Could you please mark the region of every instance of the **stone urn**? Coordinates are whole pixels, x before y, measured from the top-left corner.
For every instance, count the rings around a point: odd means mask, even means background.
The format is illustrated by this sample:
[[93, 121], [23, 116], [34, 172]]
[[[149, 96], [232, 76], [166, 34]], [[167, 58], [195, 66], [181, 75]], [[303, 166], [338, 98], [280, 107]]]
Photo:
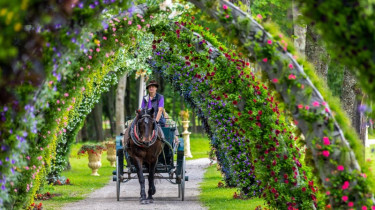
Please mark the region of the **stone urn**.
[[101, 162], [101, 158], [102, 150], [98, 150], [94, 151], [88, 151], [88, 157], [89, 161], [88, 165], [92, 170], [92, 176], [101, 176], [98, 173], [98, 169], [102, 166]]
[[116, 146], [115, 142], [110, 141], [105, 144], [107, 149], [107, 159], [110, 163], [111, 167], [116, 167]]

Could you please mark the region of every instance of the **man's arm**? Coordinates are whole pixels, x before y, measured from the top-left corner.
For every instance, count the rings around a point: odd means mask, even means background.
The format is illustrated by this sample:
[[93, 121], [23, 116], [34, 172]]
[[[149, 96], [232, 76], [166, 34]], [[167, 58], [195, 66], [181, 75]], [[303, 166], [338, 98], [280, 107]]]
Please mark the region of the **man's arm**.
[[158, 123], [160, 119], [164, 109], [163, 107], [159, 107], [158, 110], [157, 117], [156, 115], [156, 120]]
[[158, 123], [164, 110], [164, 97], [162, 96], [159, 100], [158, 107], [159, 105], [158, 110], [158, 112], [156, 118], [156, 120]]

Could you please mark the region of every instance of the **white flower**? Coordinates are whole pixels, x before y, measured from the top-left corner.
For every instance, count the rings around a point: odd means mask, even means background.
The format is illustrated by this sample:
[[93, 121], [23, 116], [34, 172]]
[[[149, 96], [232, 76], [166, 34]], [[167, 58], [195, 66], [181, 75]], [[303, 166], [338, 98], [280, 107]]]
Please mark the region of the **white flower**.
[[165, 11], [167, 10], [167, 7], [171, 7], [172, 3], [172, 0], [166, 0], [166, 1], [161, 3], [159, 6], [160, 6], [160, 10]]

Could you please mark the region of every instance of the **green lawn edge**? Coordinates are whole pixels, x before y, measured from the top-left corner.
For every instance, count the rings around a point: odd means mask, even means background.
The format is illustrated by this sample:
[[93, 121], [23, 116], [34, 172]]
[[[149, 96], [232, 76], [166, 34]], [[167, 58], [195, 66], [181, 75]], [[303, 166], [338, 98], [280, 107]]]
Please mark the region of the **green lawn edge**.
[[220, 173], [217, 168], [217, 164], [213, 164], [207, 168], [204, 174], [203, 182], [200, 183], [200, 188], [201, 192], [199, 198], [201, 203], [206, 207], [211, 210], [235, 210], [254, 209], [259, 206], [264, 207], [265, 201], [259, 198], [255, 198], [246, 200], [238, 199], [234, 199], [233, 196], [235, 192], [239, 193], [236, 188], [218, 187], [218, 183], [220, 182], [224, 183], [223, 179]]

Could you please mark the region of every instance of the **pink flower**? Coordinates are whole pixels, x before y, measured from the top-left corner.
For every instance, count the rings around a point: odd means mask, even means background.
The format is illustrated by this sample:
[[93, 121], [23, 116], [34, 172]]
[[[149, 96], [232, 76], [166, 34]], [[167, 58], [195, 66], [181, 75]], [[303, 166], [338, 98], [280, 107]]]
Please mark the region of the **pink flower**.
[[366, 206], [362, 206], [362, 210], [367, 210], [367, 207]]
[[224, 17], [228, 19], [228, 18], [231, 16], [227, 15]]
[[294, 74], [290, 74], [288, 77], [288, 79], [294, 79], [292, 80], [296, 79], [296, 76]]
[[329, 110], [326, 106], [325, 111], [327, 113], [329, 113]]
[[293, 69], [294, 68], [292, 64], [290, 64], [287, 66], [291, 69]]
[[64, 96], [67, 97], [70, 95], [67, 93], [65, 93]]
[[328, 191], [327, 190], [326, 195], [330, 195], [330, 191]]
[[324, 101], [322, 103], [323, 106], [326, 106], [327, 103]]
[[305, 107], [306, 110], [309, 110], [310, 107], [307, 105]]
[[256, 17], [260, 19], [262, 19], [262, 15], [258, 14], [257, 15]]
[[141, 22], [144, 22], [146, 20], [142, 19], [141, 18]]
[[265, 58], [261, 61], [266, 62], [269, 60], [266, 58]]
[[304, 108], [303, 107], [302, 103], [301, 105], [300, 103], [297, 107], [300, 109]]
[[100, 49], [98, 48], [96, 48], [96, 52], [100, 52]]
[[328, 157], [330, 155], [329, 151], [325, 150], [322, 152], [322, 154], [323, 156]]
[[314, 107], [319, 107], [320, 105], [321, 104], [317, 101], [314, 101], [313, 104]]
[[338, 166], [337, 167], [338, 172], [339, 171], [343, 171], [344, 170], [344, 166], [340, 165]]
[[143, 28], [139, 25], [137, 25], [137, 28], [139, 29]]
[[330, 142], [328, 137], [323, 137], [323, 144], [326, 145], [330, 145]]
[[270, 46], [272, 44], [272, 40], [268, 40], [267, 42]]
[[342, 199], [345, 203], [348, 199], [348, 196], [344, 195], [343, 197], [342, 195]]
[[115, 26], [114, 28], [113, 26], [112, 31], [115, 32], [116, 30]]
[[367, 175], [365, 173], [361, 173], [360, 175], [365, 178], [367, 178]]
[[274, 83], [278, 83], [278, 79], [276, 78], [275, 78], [271, 81]]
[[349, 181], [345, 181], [342, 187], [342, 190], [344, 190], [348, 188], [349, 186]]
[[37, 158], [39, 161], [42, 160], [42, 156], [38, 156]]
[[133, 22], [129, 20], [128, 23], [128, 25], [131, 25], [132, 23]]
[[348, 205], [349, 207], [353, 207], [354, 205], [354, 203], [353, 202], [349, 202]]
[[224, 10], [227, 10], [228, 8], [228, 6], [224, 4], [223, 7]]
[[93, 59], [92, 58], [91, 54], [89, 57], [88, 55], [89, 59]]
[[24, 169], [29, 170], [29, 167], [27, 166], [24, 167], [26, 168]]

